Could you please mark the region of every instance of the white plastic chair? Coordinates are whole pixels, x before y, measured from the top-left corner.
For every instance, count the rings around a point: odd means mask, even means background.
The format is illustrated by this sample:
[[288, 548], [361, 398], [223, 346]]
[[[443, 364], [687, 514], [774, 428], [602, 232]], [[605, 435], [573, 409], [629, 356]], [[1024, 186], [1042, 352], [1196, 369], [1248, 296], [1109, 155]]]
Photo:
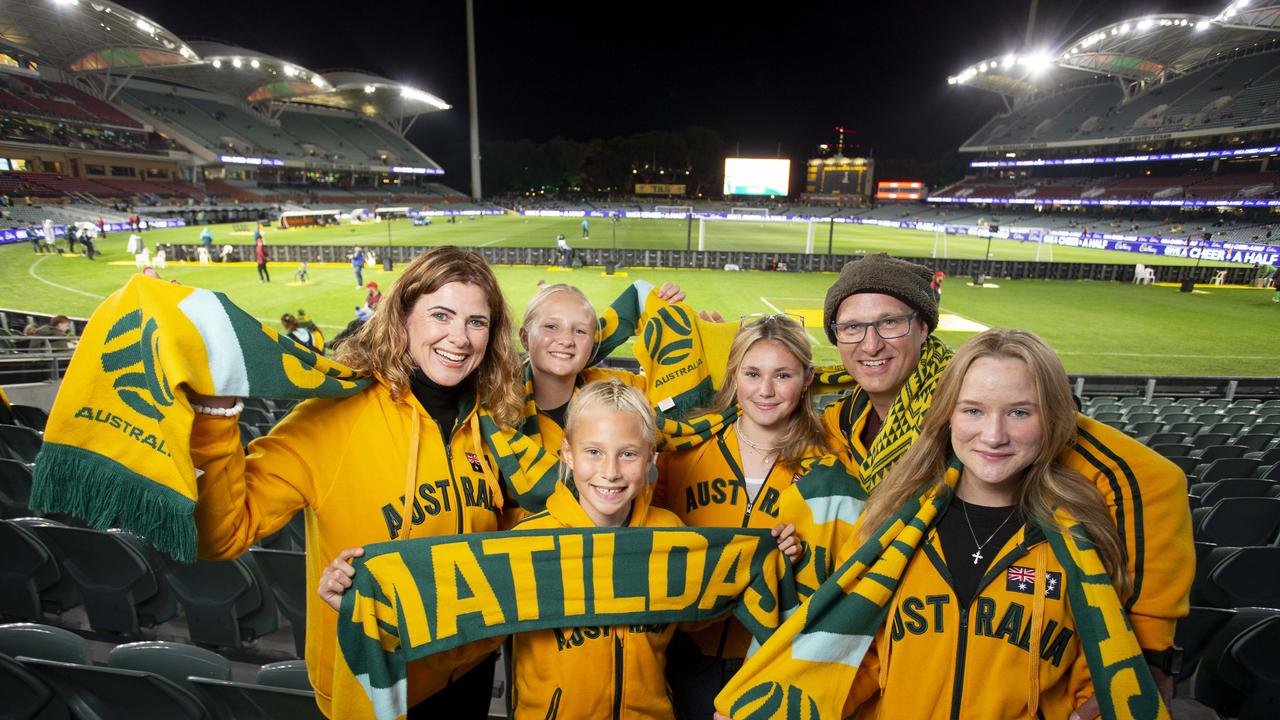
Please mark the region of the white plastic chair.
[[1212, 284], [1220, 286], [1225, 284], [1227, 273], [1226, 270], [1218, 271], [1214, 276]]
[[1141, 264], [1136, 264], [1133, 283], [1138, 284], [1151, 284], [1154, 280], [1154, 269]]

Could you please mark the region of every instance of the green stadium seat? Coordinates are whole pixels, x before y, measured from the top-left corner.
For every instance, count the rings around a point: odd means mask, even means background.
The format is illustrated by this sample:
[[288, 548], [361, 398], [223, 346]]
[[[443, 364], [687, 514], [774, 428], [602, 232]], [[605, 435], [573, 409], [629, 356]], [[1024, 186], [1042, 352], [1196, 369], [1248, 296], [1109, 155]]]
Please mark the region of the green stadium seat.
[[1202, 405], [1206, 407], [1224, 408], [1228, 407], [1232, 404], [1231, 400], [1224, 398], [1213, 398], [1204, 401]]
[[0, 457], [5, 457], [25, 463], [30, 464], [34, 463], [42, 442], [41, 435], [30, 428], [12, 425], [0, 425]]
[[239, 418], [240, 422], [245, 422], [257, 426], [265, 424], [269, 427], [274, 424], [275, 420], [269, 411], [249, 406], [246, 405]]
[[1163, 410], [1157, 413], [1159, 419], [1168, 424], [1191, 421], [1192, 417], [1190, 413], [1184, 412], [1179, 408], [1176, 407]]
[[1268, 545], [1274, 541], [1280, 528], [1280, 498], [1228, 498], [1220, 501], [1210, 508], [1203, 507], [1193, 510], [1193, 526], [1196, 540], [1215, 543], [1221, 546], [1239, 547]]
[[[1202, 500], [1202, 506], [1211, 507], [1220, 499], [1243, 497], [1269, 497], [1280, 484], [1275, 481], [1247, 477], [1245, 478], [1225, 478], [1209, 483], [1199, 483], [1208, 486], [1200, 493]], [[1276, 572], [1280, 572], [1279, 566]]]
[[251, 556], [268, 580], [281, 613], [290, 623], [294, 638], [297, 657], [302, 657], [305, 652], [306, 605], [309, 594], [306, 581], [305, 552], [259, 548], [251, 548]]
[[137, 634], [142, 627], [151, 627], [177, 615], [177, 601], [165, 578], [161, 566], [153, 562], [133, 544], [137, 540], [123, 531], [104, 531], [51, 524], [41, 524], [30, 527], [35, 535], [58, 556], [61, 569], [72, 577], [83, 600], [90, 625], [94, 630]]
[[1173, 405], [1185, 408], [1189, 408], [1201, 406], [1204, 402], [1202, 398], [1181, 398], [1174, 402]]
[[38, 407], [20, 404], [11, 404], [10, 408], [13, 414], [16, 424], [43, 433], [48, 419], [48, 415], [46, 411]]
[[304, 660], [293, 660], [264, 664], [258, 671], [255, 681], [260, 685], [307, 691], [313, 690]]
[[30, 658], [19, 658], [24, 666], [63, 694], [76, 717], [100, 720], [152, 719], [181, 720], [211, 720], [211, 714], [191, 693], [156, 674], [105, 667]]
[[1269, 412], [1264, 414], [1260, 412], [1258, 419], [1254, 424], [1267, 423], [1280, 423], [1280, 412]]
[[1163, 427], [1163, 423], [1156, 421], [1129, 423], [1124, 429], [1126, 433], [1132, 437], [1142, 440], [1160, 432]]
[[1132, 408], [1136, 406], [1145, 405], [1146, 401], [1144, 396], [1131, 396], [1118, 399], [1118, 403], [1123, 407], [1128, 408]]
[[236, 720], [276, 720], [281, 717], [293, 720], [323, 720], [323, 716], [316, 705], [313, 692], [254, 684], [192, 678], [191, 682], [196, 686], [206, 704], [224, 717], [230, 717]]
[[84, 638], [66, 629], [37, 623], [12, 623], [0, 626], [0, 652], [11, 657], [25, 656], [71, 663], [89, 663], [89, 644]]
[[1269, 466], [1261, 465], [1261, 460], [1259, 468], [1255, 473], [1254, 476], [1259, 478], [1280, 481], [1280, 460]]
[[1117, 425], [1124, 422], [1124, 416], [1123, 412], [1117, 411], [1104, 411], [1093, 414], [1093, 418], [1100, 422], [1112, 425]]
[[1147, 401], [1148, 405], [1155, 408], [1162, 408], [1173, 404], [1174, 400], [1172, 398], [1162, 397], [1154, 397]]
[[70, 716], [65, 704], [60, 704], [53, 690], [44, 681], [37, 677], [15, 660], [4, 654], [0, 654], [0, 698], [4, 699], [4, 717], [13, 720], [67, 720]]
[[15, 518], [28, 516], [32, 513], [29, 509], [29, 500], [32, 484], [32, 472], [29, 466], [22, 462], [3, 457], [0, 461], [0, 518]]
[[1146, 444], [1151, 447], [1160, 444], [1177, 444], [1181, 445], [1185, 444], [1189, 448], [1189, 443], [1185, 443], [1187, 437], [1187, 433], [1167, 432], [1157, 432], [1146, 438]]
[[1198, 418], [1211, 417], [1220, 415], [1220, 408], [1208, 405], [1199, 406], [1190, 408], [1188, 412], [1190, 413], [1193, 418]]
[[1192, 442], [1193, 449], [1200, 450], [1216, 445], [1225, 445], [1229, 444], [1233, 436], [1228, 433], [1214, 433], [1202, 432], [1193, 437]]
[[1143, 410], [1142, 411], [1130, 412], [1125, 417], [1126, 422], [1130, 424], [1143, 422], [1156, 421], [1158, 417], [1157, 413], [1151, 411]]
[[1242, 700], [1241, 694], [1219, 677], [1219, 670], [1232, 642], [1246, 631], [1264, 621], [1274, 617], [1280, 618], [1280, 610], [1265, 608], [1241, 608], [1222, 624], [1206, 644], [1193, 683], [1192, 695], [1195, 700], [1215, 710], [1222, 717], [1239, 717]]
[[1249, 428], [1249, 434], [1267, 434], [1273, 436], [1280, 436], [1280, 422], [1271, 422], [1265, 423], [1261, 422], [1257, 422]]
[[1192, 451], [1192, 455], [1201, 458], [1202, 462], [1207, 463], [1217, 459], [1228, 458], [1241, 458], [1248, 450], [1245, 446], [1227, 444], [1225, 445], [1214, 445]]
[[247, 447], [250, 442], [261, 435], [260, 431], [255, 426], [245, 422], [239, 422], [238, 425], [242, 447]]
[[269, 583], [252, 561], [246, 558], [223, 561], [198, 560], [192, 564], [181, 563], [166, 557], [164, 561], [168, 574], [168, 581], [183, 608], [191, 641], [197, 643], [238, 648], [243, 644], [273, 632], [278, 626], [278, 611]]
[[1250, 409], [1258, 407], [1262, 402], [1258, 399], [1237, 399], [1232, 402], [1230, 407], [1234, 409], [1241, 408], [1248, 408]]
[[1280, 675], [1277, 671], [1277, 647], [1280, 647], [1280, 617], [1273, 616], [1265, 619], [1241, 633], [1227, 645], [1218, 667], [1218, 679], [1241, 696], [1238, 716], [1242, 720], [1251, 720], [1255, 718], [1275, 718], [1280, 705]]
[[193, 676], [218, 680], [231, 680], [231, 664], [227, 658], [210, 650], [182, 643], [155, 641], [146, 641], [116, 645], [108, 654], [107, 665], [112, 668], [153, 673], [196, 695], [197, 691], [188, 679]]
[[0, 615], [37, 621], [42, 621], [46, 612], [58, 614], [81, 603], [78, 591], [70, 577], [62, 572], [54, 555], [32, 532], [15, 520], [0, 520], [0, 557]]
[[1176, 465], [1187, 475], [1189, 480], [1191, 480], [1191, 476], [1196, 467], [1200, 464], [1199, 458], [1192, 457], [1188, 455], [1165, 455], [1165, 458]]
[[1258, 607], [1280, 607], [1280, 573], [1275, 570], [1280, 567], [1280, 547], [1272, 546], [1219, 548], [1207, 558], [1210, 565], [1204, 573], [1199, 573], [1192, 603], [1227, 608]]
[[1190, 678], [1198, 665], [1207, 645], [1216, 632], [1236, 615], [1236, 611], [1232, 609], [1191, 605], [1187, 616], [1178, 620], [1175, 632], [1175, 644], [1183, 649], [1182, 672], [1175, 676], [1175, 682], [1180, 683]]
[[1164, 432], [1178, 432], [1193, 436], [1199, 433], [1204, 427], [1201, 423], [1193, 421], [1185, 421], [1181, 422], [1167, 423]]
[[1209, 426], [1205, 429], [1204, 433], [1211, 434], [1221, 433], [1233, 436], [1243, 433], [1246, 427], [1245, 423], [1235, 422], [1219, 422]]
[[1254, 452], [1246, 453], [1245, 457], [1259, 460], [1261, 470], [1267, 468], [1273, 465], [1280, 462], [1280, 446], [1274, 446], [1260, 452]]
[[1234, 444], [1238, 446], [1246, 448], [1246, 452], [1260, 452], [1265, 450], [1278, 441], [1276, 435], [1272, 433], [1258, 433], [1250, 432], [1239, 436], [1235, 440]]
[[1214, 482], [1227, 478], [1245, 478], [1252, 477], [1257, 470], [1259, 464], [1257, 460], [1239, 457], [1232, 458], [1228, 457], [1213, 460], [1198, 468], [1196, 474], [1198, 482]]

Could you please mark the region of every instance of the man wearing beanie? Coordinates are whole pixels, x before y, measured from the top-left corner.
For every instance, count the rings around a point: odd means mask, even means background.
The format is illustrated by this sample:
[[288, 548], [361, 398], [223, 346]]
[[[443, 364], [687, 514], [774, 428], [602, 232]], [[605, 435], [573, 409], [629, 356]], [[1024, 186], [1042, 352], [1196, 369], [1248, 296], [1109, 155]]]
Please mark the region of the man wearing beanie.
[[[860, 512], [862, 502], [919, 434], [922, 419], [931, 402], [939, 376], [953, 353], [933, 333], [939, 322], [938, 294], [931, 286], [935, 274], [928, 268], [880, 253], [847, 263], [825, 297], [824, 328], [853, 384], [852, 391], [825, 409], [822, 423], [835, 439], [845, 468], [858, 482], [845, 515]], [[1126, 556], [1134, 590], [1126, 605], [1132, 626], [1163, 688], [1171, 692], [1170, 671], [1175, 668], [1172, 649], [1176, 619], [1187, 614], [1189, 592], [1195, 565], [1185, 476], [1177, 466], [1115, 429], [1079, 414], [1077, 442], [1056, 460], [1091, 480], [1101, 493], [1126, 544]], [[857, 549], [844, 544], [857, 517], [841, 517], [812, 531], [800, 528], [807, 543], [826, 547], [828, 568], [814, 568], [818, 575], [835, 570]], [[801, 490], [784, 494], [784, 506], [797, 502]]]

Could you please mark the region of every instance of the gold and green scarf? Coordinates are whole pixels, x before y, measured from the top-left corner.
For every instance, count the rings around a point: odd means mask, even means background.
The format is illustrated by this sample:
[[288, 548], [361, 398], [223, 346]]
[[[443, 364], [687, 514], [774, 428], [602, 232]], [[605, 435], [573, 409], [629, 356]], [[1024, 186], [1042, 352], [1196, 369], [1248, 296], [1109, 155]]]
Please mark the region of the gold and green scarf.
[[335, 672], [333, 707], [336, 717], [392, 719], [405, 716], [407, 700], [407, 663], [481, 639], [548, 628], [673, 623], [707, 620], [731, 613], [758, 638], [769, 637], [796, 603], [788, 565], [768, 530], [717, 528], [567, 528], [486, 533], [417, 539], [366, 546], [366, 555], [355, 562], [357, 573], [339, 611], [338, 642], [341, 653]]
[[[886, 618], [893, 597], [910, 560], [948, 506], [962, 469], [954, 459], [947, 471], [942, 491], [931, 484], [892, 517], [865, 543], [757, 649], [716, 698], [716, 711], [736, 719], [777, 717], [784, 714], [788, 717], [839, 718], [862, 660]], [[1169, 718], [1118, 596], [1082, 525], [1061, 509], [1054, 516], [1055, 527], [1043, 529], [1052, 551], [1067, 575], [1068, 599], [1103, 718], [1110, 720], [1152, 720]]]
[[[49, 417], [44, 443], [35, 468], [31, 502], [33, 509], [71, 514], [101, 528], [116, 527], [132, 530], [182, 562], [195, 560], [196, 534], [193, 512], [197, 496], [196, 473], [189, 453], [193, 414], [187, 393], [214, 396], [298, 399], [343, 396], [359, 392], [373, 380], [315, 353], [259, 322], [221, 293], [169, 283], [137, 274], [96, 309], [84, 331]], [[482, 438], [503, 462], [503, 478], [517, 503], [535, 513], [554, 489], [557, 459], [511, 428], [502, 428], [481, 408]], [[666, 304], [655, 301], [649, 285], [637, 282], [605, 314], [601, 348], [615, 347], [633, 333], [644, 312], [655, 312]], [[663, 342], [644, 346], [665, 358], [698, 347], [676, 333], [667, 333]], [[693, 438], [710, 431], [710, 424], [668, 426], [670, 434]], [[680, 390], [701, 399], [701, 383], [679, 384]]]

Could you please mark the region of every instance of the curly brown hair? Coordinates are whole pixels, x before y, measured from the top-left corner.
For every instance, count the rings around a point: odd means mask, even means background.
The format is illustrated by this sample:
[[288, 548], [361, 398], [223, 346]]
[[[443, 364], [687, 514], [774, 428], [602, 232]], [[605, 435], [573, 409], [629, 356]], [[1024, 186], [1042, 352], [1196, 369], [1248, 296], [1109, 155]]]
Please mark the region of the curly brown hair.
[[514, 426], [523, 415], [523, 386], [519, 358], [514, 340], [511, 314], [493, 272], [479, 254], [450, 246], [442, 246], [421, 254], [411, 262], [386, 294], [374, 316], [336, 350], [334, 359], [360, 372], [378, 373], [391, 388], [392, 396], [398, 399], [410, 392], [410, 377], [416, 367], [408, 351], [408, 317], [418, 298], [453, 282], [471, 284], [483, 290], [487, 296], [490, 314], [490, 334], [485, 356], [474, 374], [480, 402], [501, 425]]

